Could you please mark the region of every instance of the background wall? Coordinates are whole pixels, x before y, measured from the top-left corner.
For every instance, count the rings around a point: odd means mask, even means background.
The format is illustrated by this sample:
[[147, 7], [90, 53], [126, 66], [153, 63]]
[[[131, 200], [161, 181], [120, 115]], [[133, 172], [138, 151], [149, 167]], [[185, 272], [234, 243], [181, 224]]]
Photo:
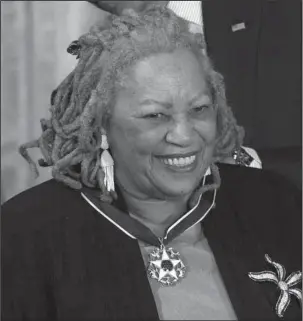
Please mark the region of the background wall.
[[[23, 143], [38, 138], [41, 132], [39, 119], [44, 117], [48, 117], [49, 99], [51, 92], [68, 74], [76, 63], [76, 58], [66, 52], [67, 47], [83, 33], [88, 31], [89, 27], [95, 22], [105, 17], [106, 13], [100, 10], [96, 10], [91, 4], [83, 1], [1, 1], [1, 199], [2, 203], [20, 192], [50, 178], [50, 169], [39, 169], [40, 177], [35, 180], [26, 161], [18, 154], [18, 146]], [[33, 150], [31, 154], [36, 161], [39, 157], [39, 150]]]

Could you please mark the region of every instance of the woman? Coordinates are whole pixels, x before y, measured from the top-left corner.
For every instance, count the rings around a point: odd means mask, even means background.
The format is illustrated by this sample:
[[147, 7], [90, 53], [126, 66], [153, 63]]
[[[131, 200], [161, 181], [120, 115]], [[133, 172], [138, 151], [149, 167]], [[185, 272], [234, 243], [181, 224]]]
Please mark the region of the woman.
[[39, 165], [51, 166], [54, 179], [21, 194], [3, 205], [3, 255], [3, 301], [2, 310], [3, 320], [41, 320], [174, 319], [273, 320], [281, 318], [299, 318], [301, 293], [297, 285], [301, 279], [300, 265], [301, 261], [300, 194], [283, 179], [268, 172], [232, 165], [215, 165], [240, 147], [244, 131], [238, 126], [226, 101], [222, 77], [213, 68], [208, 57], [204, 54], [201, 36], [188, 33], [188, 26], [169, 10], [160, 6], [152, 6], [139, 15], [131, 11], [122, 17], [110, 16], [104, 28], [96, 26], [68, 49], [79, 57], [78, 65], [53, 93], [51, 101], [51, 119], [42, 121], [42, 137], [21, 147], [21, 153], [37, 171], [27, 152], [28, 147], [40, 147], [43, 157]]

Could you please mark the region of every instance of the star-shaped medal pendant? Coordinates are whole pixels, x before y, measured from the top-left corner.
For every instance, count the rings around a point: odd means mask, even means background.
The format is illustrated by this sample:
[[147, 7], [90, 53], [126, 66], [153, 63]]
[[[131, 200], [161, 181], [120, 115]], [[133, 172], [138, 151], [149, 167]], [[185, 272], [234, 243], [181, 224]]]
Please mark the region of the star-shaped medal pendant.
[[167, 248], [162, 244], [160, 248], [154, 249], [149, 255], [149, 263], [147, 271], [149, 277], [156, 280], [160, 283], [165, 286], [171, 286], [176, 284], [180, 279], [184, 278], [185, 274], [186, 268], [181, 259], [179, 252], [174, 251], [173, 248]]

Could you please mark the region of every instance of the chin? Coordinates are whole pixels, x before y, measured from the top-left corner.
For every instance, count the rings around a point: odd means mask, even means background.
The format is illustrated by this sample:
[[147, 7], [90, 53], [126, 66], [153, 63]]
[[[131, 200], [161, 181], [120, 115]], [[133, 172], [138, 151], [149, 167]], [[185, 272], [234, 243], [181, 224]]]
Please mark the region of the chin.
[[172, 197], [176, 197], [180, 196], [191, 195], [192, 193], [199, 184], [200, 180], [197, 180], [196, 176], [195, 178], [191, 179], [185, 179], [181, 180], [171, 179], [173, 180], [167, 179], [163, 179], [154, 180], [154, 185], [160, 193], [166, 195], [164, 196]]
[[181, 188], [172, 190], [172, 189], [169, 190], [168, 188], [166, 191], [166, 195], [170, 197], [175, 197], [190, 196], [193, 192], [195, 189], [195, 187], [190, 187], [192, 188]]

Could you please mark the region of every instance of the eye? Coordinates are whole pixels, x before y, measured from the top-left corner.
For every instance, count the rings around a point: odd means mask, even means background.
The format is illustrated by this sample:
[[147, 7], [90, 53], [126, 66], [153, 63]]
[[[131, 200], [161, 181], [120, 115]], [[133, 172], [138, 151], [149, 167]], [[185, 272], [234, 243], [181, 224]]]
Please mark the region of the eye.
[[203, 105], [196, 107], [192, 108], [192, 111], [196, 113], [200, 113], [209, 108], [209, 106], [207, 105]]
[[150, 113], [152, 114], [148, 114], [144, 116], [143, 117], [143, 118], [152, 119], [160, 119], [166, 117], [166, 115], [162, 113]]

